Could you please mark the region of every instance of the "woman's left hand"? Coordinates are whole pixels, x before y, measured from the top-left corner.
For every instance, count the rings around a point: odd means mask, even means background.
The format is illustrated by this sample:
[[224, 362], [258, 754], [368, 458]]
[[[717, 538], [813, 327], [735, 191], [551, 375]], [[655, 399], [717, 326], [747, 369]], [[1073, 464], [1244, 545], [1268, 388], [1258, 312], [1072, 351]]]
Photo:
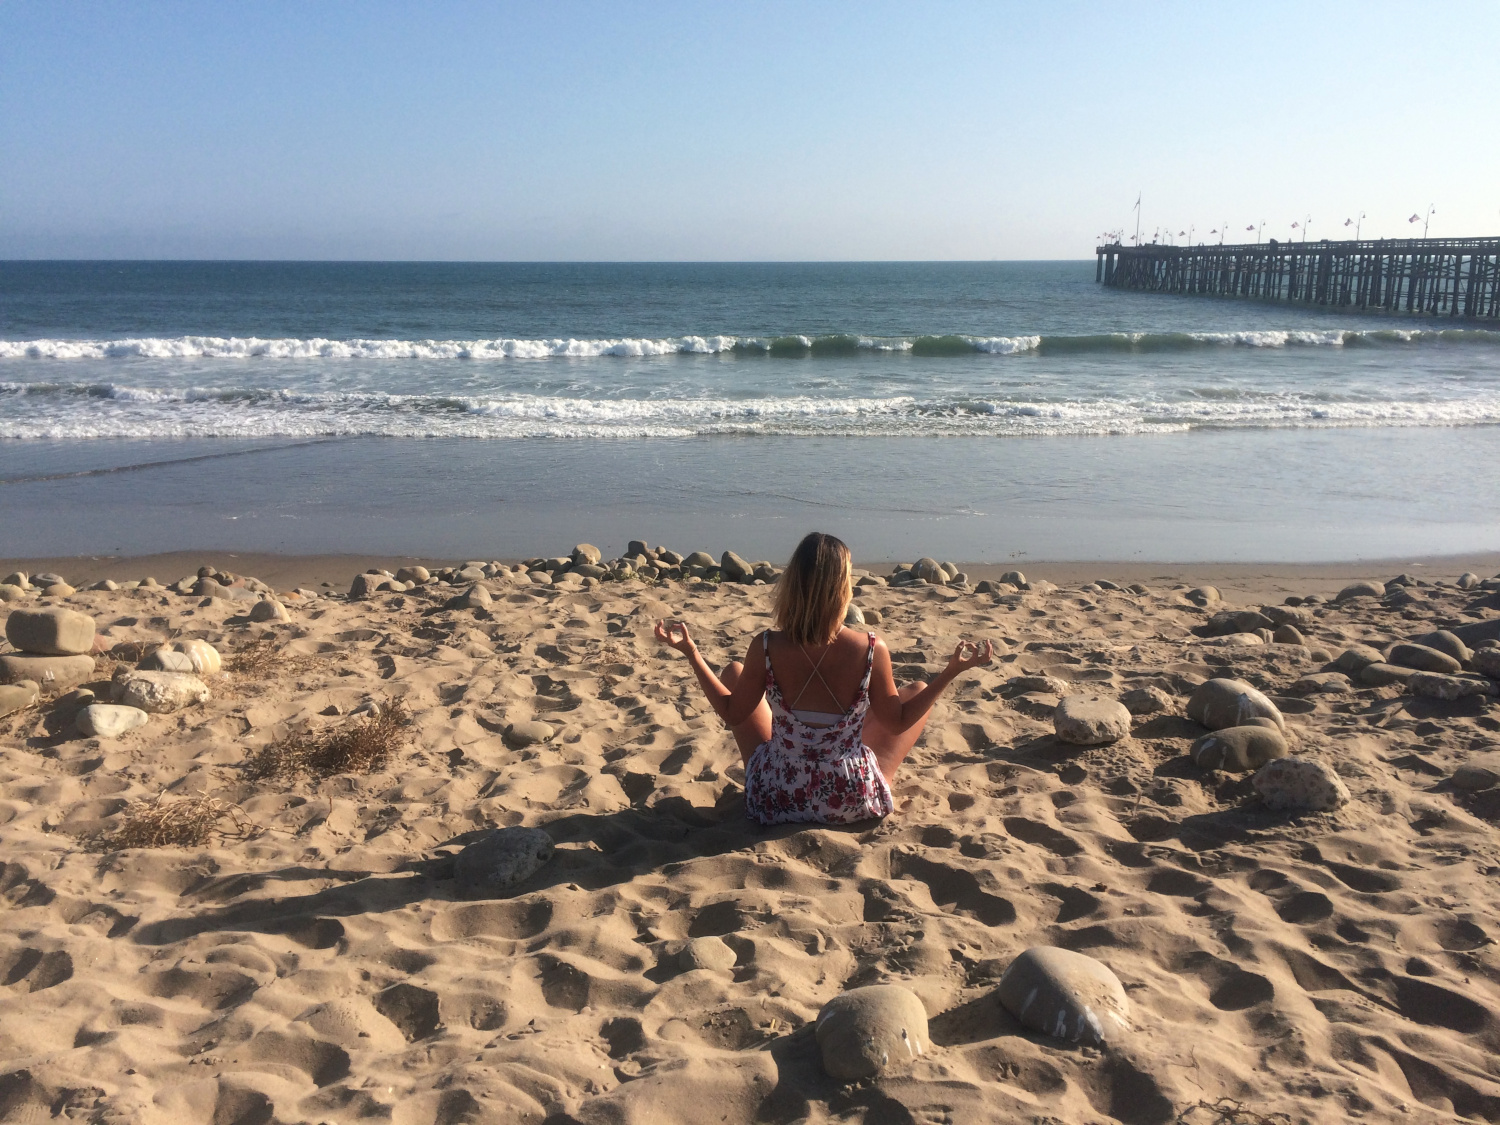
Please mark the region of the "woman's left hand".
[[947, 671], [952, 675], [956, 675], [976, 666], [989, 664], [993, 657], [993, 643], [987, 640], [982, 642], [963, 640], [956, 647], [947, 666]]
[[654, 635], [659, 641], [684, 654], [690, 654], [695, 648], [695, 644], [689, 634], [687, 624], [678, 621], [670, 622], [658, 620], [655, 626]]

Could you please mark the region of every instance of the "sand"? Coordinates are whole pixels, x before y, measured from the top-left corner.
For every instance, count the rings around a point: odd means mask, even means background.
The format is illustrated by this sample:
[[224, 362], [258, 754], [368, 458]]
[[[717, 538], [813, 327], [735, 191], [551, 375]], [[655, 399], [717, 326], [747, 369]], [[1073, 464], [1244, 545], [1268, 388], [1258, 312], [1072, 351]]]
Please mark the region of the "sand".
[[[937, 589], [860, 591], [907, 677], [933, 671], [962, 635], [996, 640], [997, 663], [969, 674], [945, 697], [895, 785], [897, 813], [878, 825], [762, 829], [745, 821], [734, 742], [705, 707], [684, 660], [650, 638], [656, 616], [688, 619], [711, 661], [728, 660], [768, 621], [769, 589], [729, 585], [697, 592], [630, 582], [565, 593], [496, 580], [491, 610], [444, 610], [447, 586], [364, 600], [289, 601], [290, 624], [251, 624], [237, 606], [160, 592], [78, 592], [65, 603], [94, 615], [107, 643], [203, 636], [227, 655], [268, 637], [278, 653], [268, 667], [210, 678], [214, 698], [112, 741], [77, 736], [66, 707], [48, 704], [0, 720], [0, 1117], [200, 1125], [327, 1121], [603, 1123], [745, 1122], [1262, 1121], [1196, 1106], [1228, 1098], [1276, 1121], [1500, 1119], [1499, 791], [1457, 793], [1447, 777], [1500, 747], [1496, 700], [1421, 701], [1394, 686], [1296, 698], [1287, 687], [1325, 664], [1309, 647], [1204, 647], [1190, 631], [1207, 617], [1166, 580], [1204, 572], [1023, 566], [1061, 589], [996, 597]], [[1283, 702], [1295, 750], [1332, 764], [1354, 796], [1339, 812], [1296, 816], [1266, 811], [1242, 777], [1200, 772], [1184, 754], [1201, 729], [1180, 715], [1193, 684], [1217, 673], [1243, 676]], [[1110, 966], [1131, 998], [1131, 1032], [1110, 1049], [1079, 1048], [1024, 1030], [995, 1000], [1010, 959], [1034, 944], [1078, 949]], [[850, 986], [900, 982], [919, 995], [931, 1020], [932, 1051], [877, 1080], [845, 1087], [822, 1074], [810, 1024], [822, 1003]], [[246, 763], [293, 733], [338, 727], [365, 701], [400, 700], [413, 717], [395, 757], [376, 774], [252, 779]], [[1500, 619], [1500, 595], [1423, 586], [1405, 608], [1368, 600], [1317, 609], [1308, 644], [1333, 656], [1355, 640], [1379, 645], [1445, 624]], [[1177, 713], [1137, 716], [1131, 738], [1094, 749], [1063, 745], [1052, 735], [1053, 696], [1013, 694], [1009, 678], [1042, 673], [1109, 695], [1152, 684], [1171, 695]], [[242, 812], [206, 845], [91, 852], [83, 844], [161, 794], [215, 797]], [[540, 826], [557, 842], [552, 862], [505, 898], [465, 899], [454, 882], [454, 855], [494, 826]], [[676, 955], [690, 937], [721, 936], [735, 964], [682, 971]], [[1254, 568], [1240, 577], [1264, 599], [1298, 577], [1296, 568]], [[550, 742], [516, 748], [500, 732], [530, 718], [554, 728]], [[1145, 596], [1080, 589], [1082, 575], [1148, 582]], [[1322, 570], [1294, 593], [1324, 592], [1337, 575]], [[1451, 579], [1464, 567], [1434, 565], [1422, 576]]]

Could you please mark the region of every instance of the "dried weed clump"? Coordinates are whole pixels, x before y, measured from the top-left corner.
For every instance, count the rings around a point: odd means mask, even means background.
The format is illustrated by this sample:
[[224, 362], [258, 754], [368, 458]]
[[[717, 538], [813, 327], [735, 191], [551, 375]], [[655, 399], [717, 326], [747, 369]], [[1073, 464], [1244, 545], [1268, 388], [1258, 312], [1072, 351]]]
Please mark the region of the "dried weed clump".
[[282, 662], [275, 644], [271, 638], [261, 638], [229, 655], [223, 662], [225, 670], [237, 676], [256, 679], [265, 679]]
[[345, 773], [371, 773], [383, 768], [406, 740], [404, 729], [411, 719], [404, 704], [398, 700], [380, 706], [369, 718], [340, 727], [318, 731], [300, 731], [260, 750], [249, 763], [248, 774], [251, 779], [294, 776], [302, 774], [324, 777]]
[[[244, 836], [254, 828], [238, 807], [215, 798], [188, 797], [167, 801], [159, 794], [153, 798], [136, 802], [125, 811], [121, 825], [113, 831], [97, 834], [84, 842], [93, 851], [117, 851], [129, 848], [196, 847], [206, 844], [215, 836]], [[233, 826], [227, 830], [219, 827], [226, 818]]]

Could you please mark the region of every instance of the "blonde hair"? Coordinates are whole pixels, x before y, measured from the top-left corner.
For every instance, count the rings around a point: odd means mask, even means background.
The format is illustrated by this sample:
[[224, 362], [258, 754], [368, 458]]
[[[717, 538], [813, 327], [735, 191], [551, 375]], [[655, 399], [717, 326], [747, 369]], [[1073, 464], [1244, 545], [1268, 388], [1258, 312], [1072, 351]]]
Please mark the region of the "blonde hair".
[[849, 549], [841, 540], [829, 535], [815, 532], [807, 535], [799, 544], [778, 581], [774, 609], [774, 624], [797, 644], [828, 644], [836, 638], [843, 625], [843, 618], [852, 596], [852, 563]]

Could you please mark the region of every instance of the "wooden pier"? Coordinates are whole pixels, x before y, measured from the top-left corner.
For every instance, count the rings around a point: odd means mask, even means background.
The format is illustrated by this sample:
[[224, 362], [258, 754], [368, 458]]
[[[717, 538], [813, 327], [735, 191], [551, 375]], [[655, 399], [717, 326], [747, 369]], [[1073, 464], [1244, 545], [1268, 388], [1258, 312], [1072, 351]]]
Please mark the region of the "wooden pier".
[[1143, 291], [1247, 298], [1314, 306], [1480, 320], [1500, 320], [1500, 238], [1285, 242], [1270, 241], [1264, 244], [1173, 246], [1155, 244], [1137, 247], [1116, 244], [1097, 247], [1096, 280], [1109, 287]]

